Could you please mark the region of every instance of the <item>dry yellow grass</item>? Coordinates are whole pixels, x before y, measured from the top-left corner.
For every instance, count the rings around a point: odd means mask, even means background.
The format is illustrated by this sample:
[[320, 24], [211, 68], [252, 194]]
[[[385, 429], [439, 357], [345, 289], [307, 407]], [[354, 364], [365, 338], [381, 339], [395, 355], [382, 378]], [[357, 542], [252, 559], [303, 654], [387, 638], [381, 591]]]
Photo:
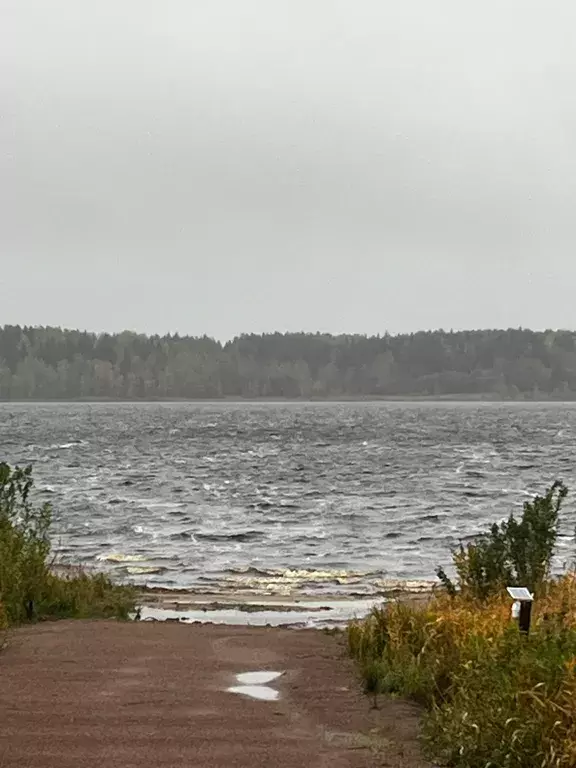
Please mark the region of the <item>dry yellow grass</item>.
[[533, 628], [528, 638], [521, 635], [510, 616], [511, 602], [504, 594], [481, 603], [459, 595], [454, 598], [439, 594], [423, 608], [393, 603], [376, 610], [365, 620], [351, 625], [348, 636], [351, 653], [359, 660], [368, 692], [408, 695], [422, 702], [428, 709], [425, 721], [425, 738], [431, 753], [448, 764], [465, 768], [527, 768], [576, 768], [576, 576], [571, 572], [560, 579], [547, 581], [534, 605]]

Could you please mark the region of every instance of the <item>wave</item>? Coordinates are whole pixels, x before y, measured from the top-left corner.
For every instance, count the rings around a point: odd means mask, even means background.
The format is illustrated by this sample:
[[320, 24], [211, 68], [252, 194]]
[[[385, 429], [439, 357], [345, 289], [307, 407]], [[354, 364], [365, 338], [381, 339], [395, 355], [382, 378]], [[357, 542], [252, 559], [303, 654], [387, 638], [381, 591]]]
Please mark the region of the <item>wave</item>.
[[498, 491], [479, 491], [465, 490], [462, 492], [465, 497], [472, 498], [493, 498], [498, 495]]
[[252, 530], [243, 532], [224, 534], [226, 533], [196, 533], [195, 535], [197, 539], [201, 539], [206, 541], [223, 542], [227, 541], [248, 542], [261, 538], [264, 534], [259, 531]]
[[173, 533], [168, 536], [169, 540], [176, 541], [183, 540], [196, 541], [196, 537], [194, 533], [189, 532], [185, 531], [180, 531], [182, 532]]
[[346, 569], [274, 569], [249, 567], [244, 569], [232, 568], [227, 569], [224, 573], [232, 575], [232, 580], [252, 577], [257, 579], [276, 580], [287, 582], [300, 582], [304, 581], [317, 582], [347, 583], [348, 580], [362, 580], [383, 576], [383, 571], [357, 571]]
[[430, 581], [408, 581], [386, 577], [383, 571], [364, 572], [345, 569], [274, 569], [247, 567], [245, 568], [229, 568], [224, 573], [214, 577], [201, 577], [201, 581], [210, 581], [219, 591], [240, 590], [262, 594], [287, 595], [297, 593], [303, 590], [302, 594], [323, 594], [372, 595], [385, 594], [395, 591], [419, 592], [430, 589]]
[[244, 567], [230, 567], [224, 570], [224, 574], [229, 574], [245, 576], [264, 576], [271, 575], [271, 571], [253, 566], [248, 566]]
[[75, 440], [65, 443], [59, 444], [55, 443], [48, 446], [48, 450], [55, 450], [59, 449], [61, 450], [70, 449], [80, 445], [88, 444], [84, 441], [80, 440]]
[[148, 575], [161, 574], [166, 572], [167, 568], [159, 566], [127, 566], [124, 570], [131, 575]]
[[140, 562], [148, 560], [144, 555], [134, 554], [133, 555], [124, 553], [113, 552], [96, 556], [96, 560], [102, 562], [118, 563], [133, 562]]
[[316, 551], [316, 547], [319, 542], [325, 542], [327, 538], [325, 535], [303, 534], [297, 535], [271, 536], [270, 537], [271, 542], [277, 543], [280, 541], [284, 543], [288, 541], [295, 547], [302, 547], [302, 551]]

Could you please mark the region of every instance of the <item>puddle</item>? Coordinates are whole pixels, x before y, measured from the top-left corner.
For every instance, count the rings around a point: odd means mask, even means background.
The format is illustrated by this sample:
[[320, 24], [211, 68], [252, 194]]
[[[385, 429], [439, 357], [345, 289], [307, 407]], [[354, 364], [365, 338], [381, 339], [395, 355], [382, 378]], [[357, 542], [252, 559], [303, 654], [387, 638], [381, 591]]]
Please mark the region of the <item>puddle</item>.
[[258, 686], [266, 685], [280, 677], [284, 673], [280, 672], [273, 672], [260, 671], [256, 672], [251, 672], [239, 674], [236, 677], [238, 682], [242, 685], [251, 686], [249, 685]]
[[351, 619], [365, 617], [376, 604], [384, 601], [373, 598], [353, 600], [303, 601], [290, 606], [290, 611], [282, 611], [282, 604], [274, 605], [274, 610], [263, 609], [252, 612], [241, 611], [236, 608], [222, 606], [214, 610], [196, 608], [192, 602], [182, 608], [176, 609], [144, 605], [140, 606], [140, 618], [145, 621], [179, 621], [183, 623], [208, 623], [249, 626], [280, 626], [310, 628], [321, 628], [344, 627]]
[[255, 699], [267, 701], [276, 701], [279, 697], [279, 692], [269, 686], [245, 685], [232, 687], [227, 689], [229, 693], [234, 693], [247, 696]]
[[280, 695], [278, 691], [268, 685], [282, 675], [282, 672], [276, 672], [259, 671], [236, 674], [236, 680], [240, 684], [227, 689], [228, 692], [246, 696], [254, 699], [266, 701], [274, 701], [278, 700]]

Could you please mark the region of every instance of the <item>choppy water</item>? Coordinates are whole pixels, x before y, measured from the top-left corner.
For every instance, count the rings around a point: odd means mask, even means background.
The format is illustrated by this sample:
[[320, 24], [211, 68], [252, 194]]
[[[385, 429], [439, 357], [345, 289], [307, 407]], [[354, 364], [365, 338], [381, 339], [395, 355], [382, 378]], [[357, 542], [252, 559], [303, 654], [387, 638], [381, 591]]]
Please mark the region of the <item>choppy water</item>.
[[[137, 582], [218, 592], [237, 590], [283, 594], [295, 589], [303, 594], [377, 594], [389, 579], [433, 579], [435, 565], [448, 562], [450, 545], [487, 527], [559, 476], [576, 489], [574, 457], [576, 406], [559, 404], [176, 404], [4, 404], [0, 406], [0, 457], [12, 463], [34, 463], [38, 495], [55, 506], [56, 549], [61, 561], [103, 567]], [[576, 521], [572, 503], [565, 512], [559, 560], [571, 559], [574, 553], [569, 537]]]

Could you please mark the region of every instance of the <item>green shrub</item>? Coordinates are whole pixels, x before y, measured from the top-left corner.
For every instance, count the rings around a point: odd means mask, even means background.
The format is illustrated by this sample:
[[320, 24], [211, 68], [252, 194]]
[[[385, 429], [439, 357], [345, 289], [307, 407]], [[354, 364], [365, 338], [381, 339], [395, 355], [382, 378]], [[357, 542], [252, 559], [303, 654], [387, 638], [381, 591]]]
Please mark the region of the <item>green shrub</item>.
[[473, 542], [460, 546], [453, 554], [453, 563], [457, 576], [457, 584], [453, 583], [442, 568], [437, 569], [437, 575], [449, 593], [453, 595], [460, 590], [482, 600], [500, 592], [507, 586], [525, 586], [537, 593], [549, 575], [558, 532], [558, 514], [568, 491], [562, 482], [556, 481], [543, 496], [537, 496], [531, 501], [524, 503], [522, 518], [518, 521], [512, 513], [504, 523], [492, 525], [489, 532], [476, 537]]
[[126, 620], [134, 609], [135, 591], [124, 585], [114, 584], [106, 574], [89, 574], [78, 568], [76, 571], [63, 575], [48, 574], [46, 588], [38, 607], [39, 615], [54, 618], [99, 618], [114, 617]]
[[0, 463], [0, 627], [43, 618], [76, 617], [103, 617], [112, 616], [125, 618], [134, 606], [134, 591], [127, 587], [115, 585], [106, 577], [100, 574], [90, 575], [78, 570], [64, 575], [58, 575], [50, 571], [50, 542], [49, 535], [52, 518], [52, 510], [49, 504], [36, 505], [31, 502], [33, 483], [31, 467], [13, 469], [5, 463]]
[[29, 501], [33, 483], [31, 468], [13, 470], [4, 462], [0, 466], [0, 594], [9, 623], [16, 623], [33, 617], [35, 606], [40, 598], [48, 573], [47, 559], [50, 549], [48, 534], [51, 522], [51, 510], [49, 504], [36, 507]]

